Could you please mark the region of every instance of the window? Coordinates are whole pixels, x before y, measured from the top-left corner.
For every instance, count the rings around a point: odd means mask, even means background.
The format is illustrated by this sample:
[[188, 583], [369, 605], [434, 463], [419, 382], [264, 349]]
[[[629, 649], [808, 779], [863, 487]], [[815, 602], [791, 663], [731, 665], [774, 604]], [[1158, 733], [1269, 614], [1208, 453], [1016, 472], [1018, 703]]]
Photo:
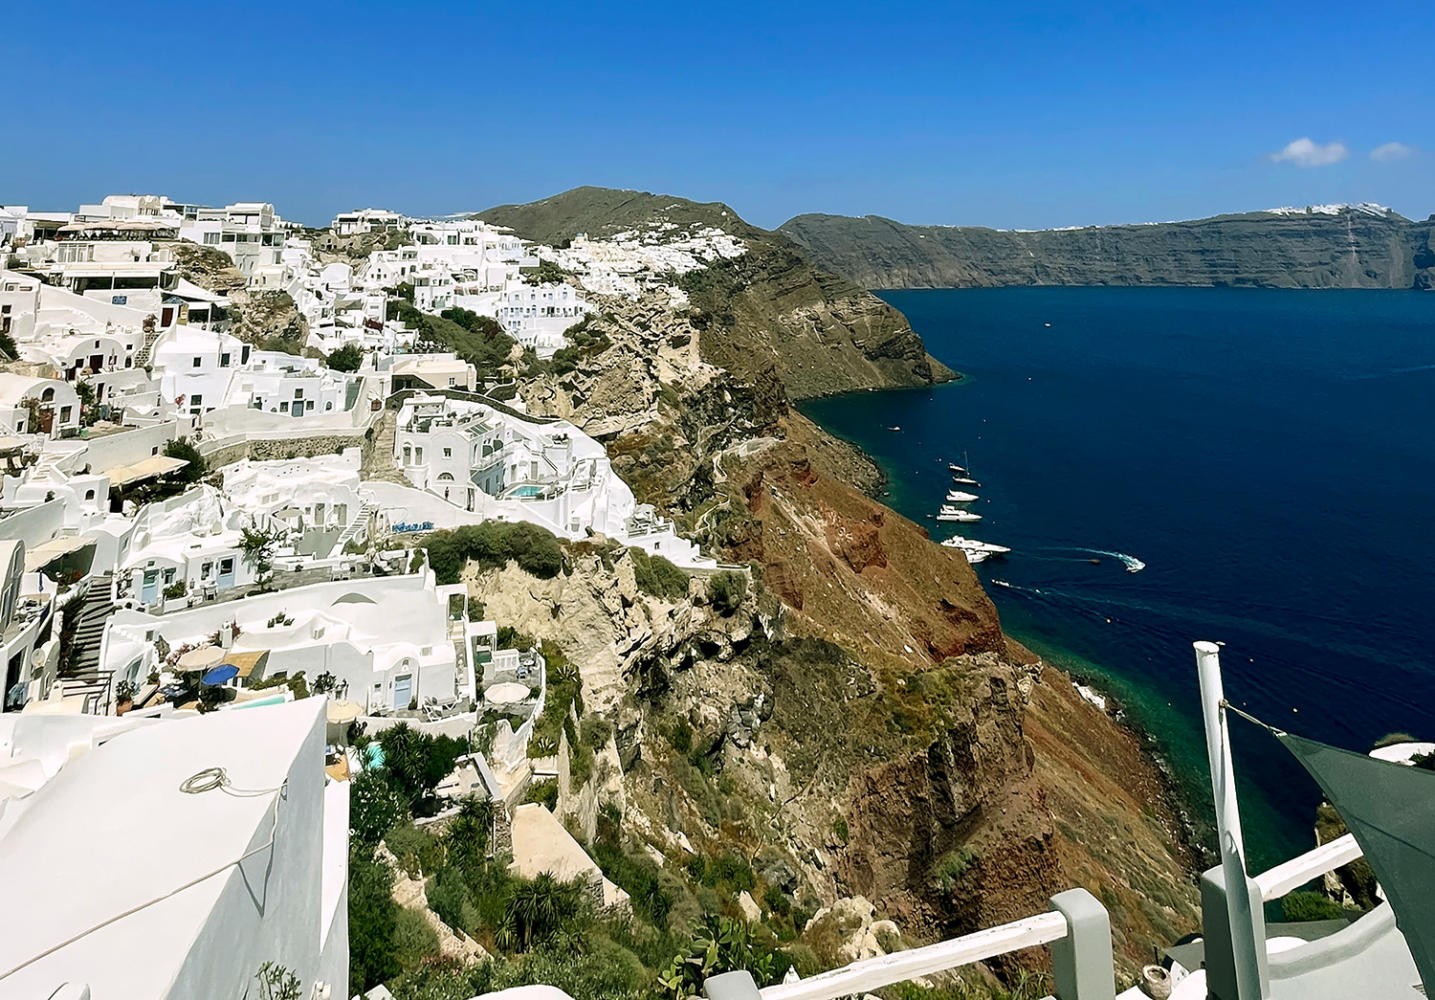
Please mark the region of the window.
[[447, 447], [443, 449], [443, 456], [446, 458], [452, 458], [452, 449]]
[[311, 400], [305, 402], [305, 410], [310, 411], [314, 410], [315, 406], [315, 402]]
[[68, 406], [62, 406], [60, 412], [60, 423], [67, 423], [70, 421], [72, 412], [72, 407]]
[[96, 495], [95, 490], [91, 489], [86, 491], [85, 498], [86, 501], [94, 500]]
[[289, 413], [289, 403], [286, 401], [280, 403], [280, 412], [287, 414]]
[[204, 234], [204, 244], [213, 246], [220, 244], [220, 233], [209, 232]]
[[220, 354], [220, 367], [230, 367], [231, 355], [228, 351]]
[[192, 368], [200, 368], [202, 364], [202, 358], [197, 356], [192, 359]]

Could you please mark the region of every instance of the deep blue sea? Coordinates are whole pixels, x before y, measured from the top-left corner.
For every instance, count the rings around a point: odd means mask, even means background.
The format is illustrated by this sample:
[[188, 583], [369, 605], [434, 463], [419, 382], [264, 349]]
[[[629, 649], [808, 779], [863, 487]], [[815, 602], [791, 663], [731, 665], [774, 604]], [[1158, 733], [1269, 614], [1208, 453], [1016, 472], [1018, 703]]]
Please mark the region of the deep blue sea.
[[[1115, 693], [1135, 722], [1155, 735], [1197, 809], [1210, 809], [1192, 641], [1220, 641], [1228, 699], [1276, 726], [1361, 751], [1392, 730], [1435, 737], [1435, 293], [1189, 289], [1024, 288], [889, 292], [882, 296], [906, 314], [932, 354], [968, 377], [962, 383], [930, 389], [854, 394], [803, 405], [809, 416], [872, 453], [890, 478], [889, 504], [941, 537], [959, 532], [1013, 547], [1013, 555], [977, 567], [1009, 630], [1039, 653]], [[1236, 721], [1235, 755], [1253, 871], [1309, 848], [1319, 791], [1276, 741], [1259, 729]], [[981, 485], [980, 524], [945, 525], [930, 520], [949, 486], [948, 461], [969, 465]]]

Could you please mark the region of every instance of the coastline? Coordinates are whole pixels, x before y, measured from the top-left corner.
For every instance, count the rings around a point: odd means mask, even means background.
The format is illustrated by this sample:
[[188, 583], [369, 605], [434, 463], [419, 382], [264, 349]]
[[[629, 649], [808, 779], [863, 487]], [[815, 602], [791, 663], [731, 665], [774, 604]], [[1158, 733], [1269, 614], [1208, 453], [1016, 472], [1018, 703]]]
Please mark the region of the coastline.
[[[1141, 757], [1157, 781], [1161, 811], [1173, 821], [1174, 846], [1189, 862], [1192, 877], [1215, 861], [1206, 843], [1211, 840], [1199, 818], [1210, 814], [1210, 802], [1202, 797], [1202, 784], [1198, 776], [1185, 774], [1171, 759], [1177, 755], [1157, 731], [1155, 722], [1140, 708], [1141, 698], [1132, 696], [1137, 683], [1123, 678], [1124, 683], [1112, 683], [1117, 675], [1047, 637], [1011, 625], [999, 604], [1002, 633], [1038, 656], [1044, 669], [1050, 670], [1073, 688], [1085, 684], [1107, 700], [1106, 717], [1137, 745]], [[845, 397], [862, 397], [875, 392], [898, 394], [919, 390], [930, 392], [940, 387], [958, 386], [970, 381], [970, 376], [952, 369], [957, 377], [950, 381], [924, 386], [904, 386], [885, 389], [865, 388], [794, 402], [794, 408], [826, 434], [844, 443], [878, 472], [870, 498], [900, 516], [906, 516], [892, 504], [896, 473], [877, 455], [857, 441], [842, 435], [807, 412], [806, 404]], [[977, 574], [978, 585], [996, 603], [990, 585]], [[931, 538], [930, 525], [916, 522]]]

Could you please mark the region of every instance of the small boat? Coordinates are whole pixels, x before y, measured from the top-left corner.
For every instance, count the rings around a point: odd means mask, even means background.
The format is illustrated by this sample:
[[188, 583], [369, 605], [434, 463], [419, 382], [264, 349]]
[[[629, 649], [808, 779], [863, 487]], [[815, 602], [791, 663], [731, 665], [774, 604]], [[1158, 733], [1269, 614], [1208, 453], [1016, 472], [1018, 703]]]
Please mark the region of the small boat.
[[964, 549], [963, 553], [969, 564], [975, 565], [985, 561], [991, 556], [991, 553], [983, 551]]
[[977, 481], [971, 478], [953, 475], [953, 482], [955, 485], [968, 486], [980, 488], [981, 484]]
[[955, 474], [966, 474], [968, 470], [964, 467], [953, 463], [948, 463], [948, 470]]
[[982, 520], [982, 515], [953, 505], [943, 505], [939, 511], [937, 519], [943, 521], [975, 522]]
[[964, 492], [956, 490], [949, 490], [946, 495], [946, 500], [955, 503], [968, 503], [977, 501], [979, 498], [976, 494]]
[[901, 427], [898, 425], [895, 425], [887, 427], [887, 431], [895, 433], [901, 432]]
[[1003, 555], [1011, 552], [1011, 548], [993, 543], [984, 542], [959, 536], [954, 536], [941, 542], [943, 546], [962, 549], [964, 551], [972, 551], [983, 552], [993, 555]]

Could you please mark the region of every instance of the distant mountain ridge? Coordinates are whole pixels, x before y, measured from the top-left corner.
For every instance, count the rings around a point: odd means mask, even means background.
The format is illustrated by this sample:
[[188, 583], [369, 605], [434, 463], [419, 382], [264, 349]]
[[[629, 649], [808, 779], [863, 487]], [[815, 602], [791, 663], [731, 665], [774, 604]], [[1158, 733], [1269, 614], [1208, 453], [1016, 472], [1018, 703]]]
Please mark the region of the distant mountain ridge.
[[1273, 210], [1175, 222], [1029, 231], [998, 230], [976, 227], [909, 225], [876, 216], [799, 215], [778, 229], [804, 248], [814, 263], [868, 288], [969, 287], [1023, 285], [1183, 285], [1235, 287], [1435, 289], [1435, 217], [1416, 223], [1377, 205], [1356, 205]]

